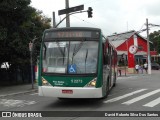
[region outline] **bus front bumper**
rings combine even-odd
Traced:
[[[38,87],[39,95],[40,96],[52,97],[65,98],[100,98],[104,97],[102,95],[102,87],[100,88],[96,88],[80,87],[60,87],[44,86],[40,86]]]

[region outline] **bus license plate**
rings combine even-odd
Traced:
[[[73,94],[73,90],[62,90],[62,93],[65,94]]]

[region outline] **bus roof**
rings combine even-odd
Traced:
[[[57,38],[55,39],[64,38],[66,39],[71,38],[96,38],[96,39],[100,37],[101,31],[102,30],[98,28],[84,27],[66,27],[68,28],[64,27],[66,28],[56,28],[46,29],[44,32],[44,38],[47,39],[53,39]]]
[[[62,28],[54,28],[46,29],[45,32],[54,31],[59,31],[63,30],[61,31],[68,30],[84,30],[89,31],[87,30],[99,31],[100,33],[101,29],[100,28],[86,27],[64,27]]]

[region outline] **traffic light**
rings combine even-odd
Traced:
[[[88,18],[92,18],[92,11],[93,11],[92,7],[88,7],[88,11],[87,9],[88,14]]]

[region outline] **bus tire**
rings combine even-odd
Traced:
[[[109,77],[107,78],[106,89],[106,94],[103,98],[103,99],[107,98],[107,97],[109,93]]]
[[[115,72],[114,76],[114,80],[113,87],[117,86],[116,85],[116,79],[117,77]]]
[[[106,93],[107,91],[106,95],[108,96],[109,92],[109,76],[107,80]]]

